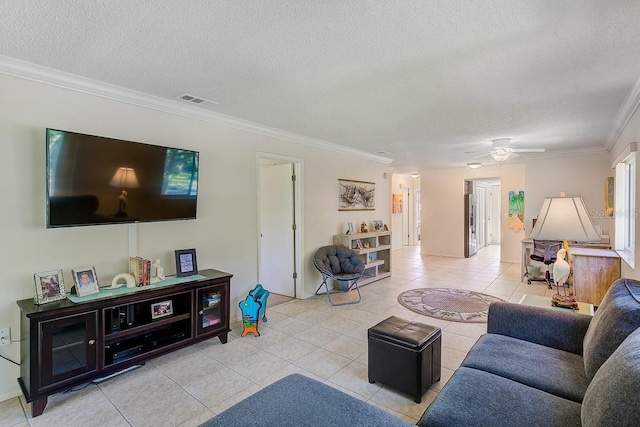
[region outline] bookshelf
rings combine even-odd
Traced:
[[[365,264],[365,271],[363,276],[358,282],[359,285],[364,285],[391,276],[391,231],[377,231],[377,232],[346,234],[333,235],[333,245],[349,248],[353,250],[358,254]]]

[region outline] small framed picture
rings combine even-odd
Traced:
[[[173,309],[172,300],[168,300],[164,301],[151,304],[151,315],[152,319],[155,319],[171,315],[173,314]]]
[[[384,228],[383,221],[381,220],[373,220],[372,223],[372,227],[374,231],[383,231],[383,226]]]
[[[62,269],[38,273],[34,273],[34,303],[38,305],[60,300],[66,298]]]
[[[194,275],[198,273],[196,254],[196,249],[186,249],[182,250],[175,250],[176,267],[177,277],[182,277],[187,276]]]
[[[77,295],[81,297],[93,294],[99,292],[99,285],[97,275],[94,267],[83,268],[73,269],[72,271],[76,292]]]
[[[347,226],[348,226],[347,234],[354,234],[354,227],[352,222],[348,222]]]

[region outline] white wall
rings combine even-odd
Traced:
[[[484,166],[479,169],[459,168],[446,170],[428,171],[421,171],[422,226],[421,253],[425,254],[458,257],[464,257],[464,179],[501,178],[501,184],[501,239],[501,261],[520,263],[521,241],[524,237],[524,231],[515,232],[507,228],[508,202],[508,191],[515,191],[524,190],[524,164],[518,164],[512,165],[506,164],[501,166]],[[525,191],[525,204],[527,196]]]
[[[311,256],[318,247],[331,243],[333,234],[345,232],[348,220],[355,223],[380,219],[388,224],[390,217],[390,182],[382,177],[388,165],[362,158],[277,139],[253,133],[74,91],[0,75],[0,134],[0,177],[2,184],[2,210],[0,214],[0,235],[2,239],[0,265],[3,276],[0,286],[3,297],[0,303],[0,327],[11,327],[14,340],[19,340],[19,311],[15,301],[33,297],[33,273],[63,268],[67,291],[71,286],[70,268],[95,265],[101,283],[108,284],[114,275],[127,270],[129,225],[114,225],[53,229],[45,229],[45,131],[47,127],[200,151],[198,220],[141,224],[137,225],[138,255],[151,259],[160,258],[167,274],[175,273],[173,250],[196,247],[199,268],[214,268],[232,273],[231,296],[232,317],[239,317],[238,303],[257,282],[257,198],[256,155],[258,151],[303,159],[303,221],[302,228],[304,267],[301,276],[305,296],[312,294],[321,278],[311,263]],[[376,211],[338,212],[338,178],[376,182]],[[20,368],[0,359],[0,401],[19,394],[17,383]],[[19,344],[0,348],[2,355],[19,360]]]
[[[608,153],[577,155],[567,157],[561,157],[530,160],[526,162],[525,182],[526,186],[525,201],[526,235],[528,236],[532,229],[532,219],[537,217],[544,199],[548,197],[560,197],[560,193],[564,192],[567,197],[582,197],[593,223],[601,226],[604,234],[610,234],[613,230],[613,220],[605,216],[604,196],[605,180],[607,176],[613,176],[613,171],[610,166]]]

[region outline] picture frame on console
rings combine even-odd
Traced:
[[[72,273],[74,281],[76,293],[79,297],[83,297],[89,295],[94,294],[99,292],[99,285],[98,278],[96,272],[95,267],[88,267],[82,268],[72,269]]]
[[[176,268],[176,277],[182,277],[194,275],[198,273],[196,253],[196,249],[185,249],[181,250],[175,250]]]
[[[157,319],[162,317],[169,316],[173,314],[173,307],[172,300],[168,300],[164,301],[151,304],[151,319]]]
[[[37,305],[44,304],[64,299],[66,298],[63,273],[61,269],[33,274],[34,275],[34,303]]]

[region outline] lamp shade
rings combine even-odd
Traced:
[[[587,210],[581,197],[560,197],[556,198],[545,198],[537,220],[530,235],[531,238],[539,240],[564,240],[585,242],[592,241],[600,241],[600,237],[594,227],[589,217]]]
[[[138,188],[139,184],[135,172],[133,168],[123,167],[119,167],[115,173],[110,183],[111,186],[116,187],[123,189],[130,188]]]

